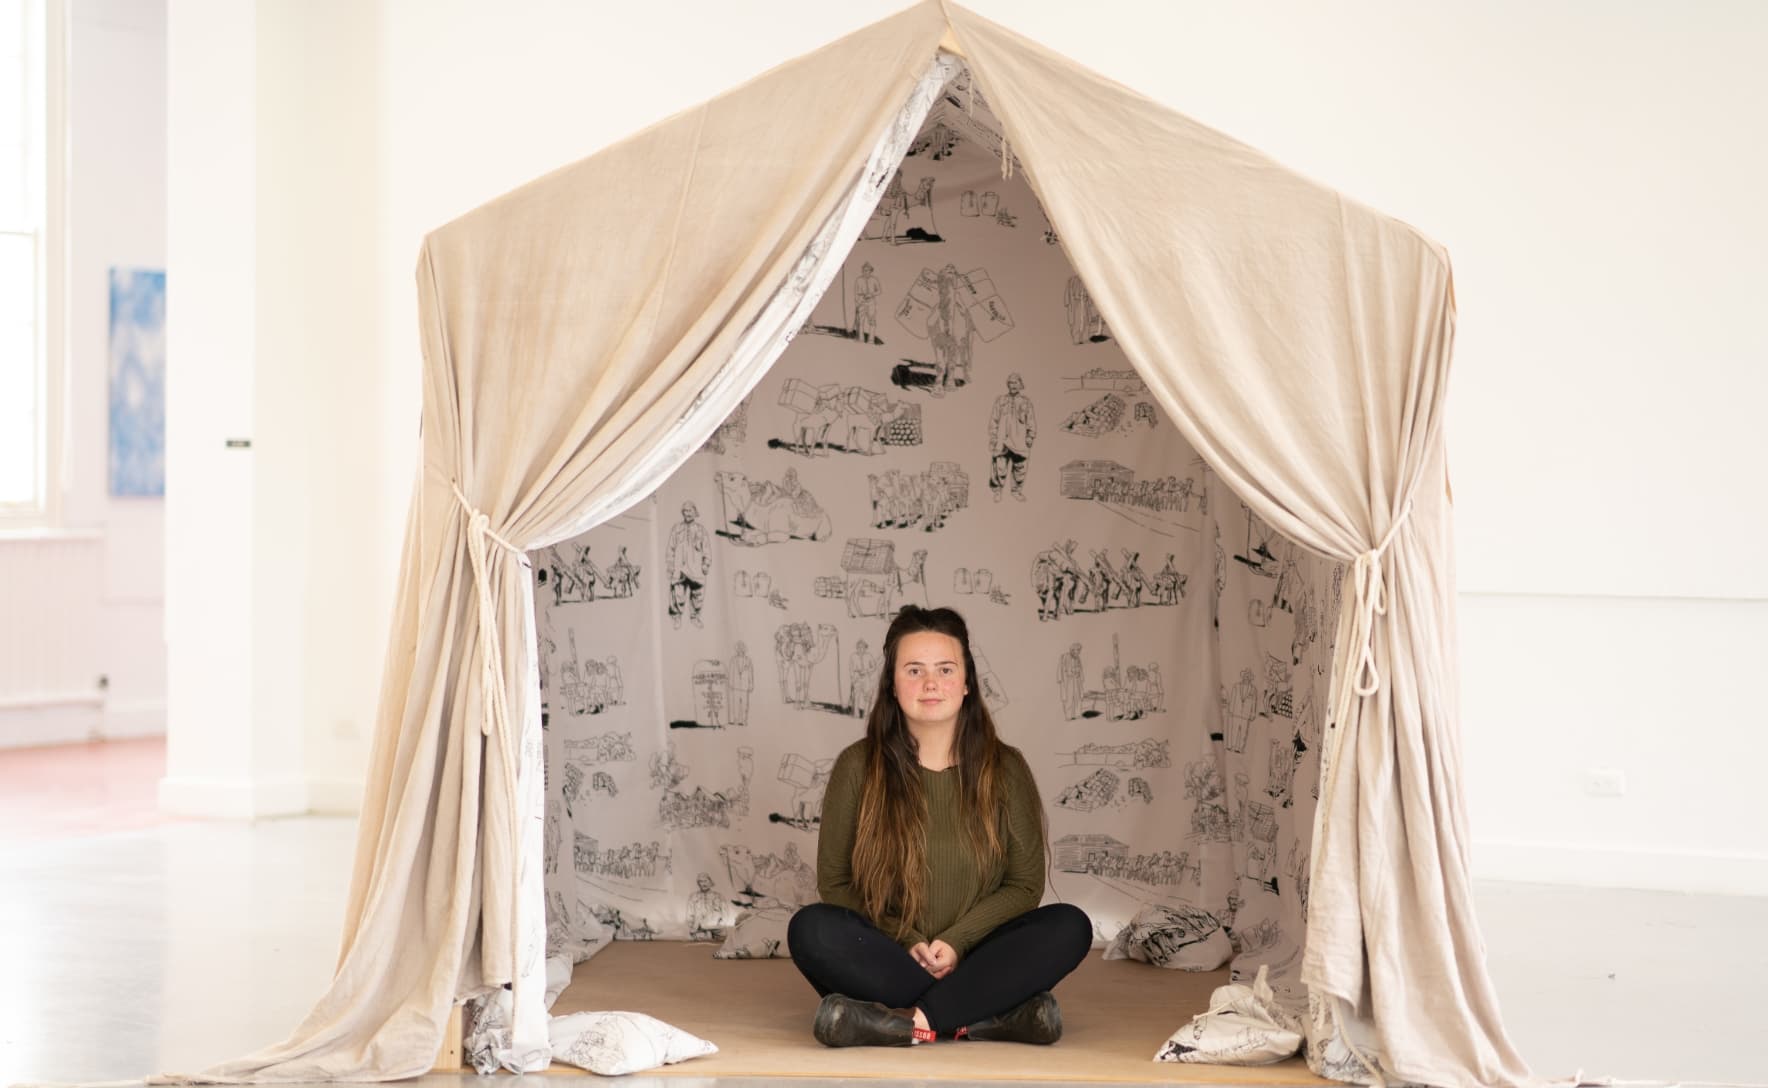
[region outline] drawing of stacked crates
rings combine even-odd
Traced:
[[[901,405],[902,410],[900,415],[885,422],[879,433],[879,440],[882,444],[892,446],[912,446],[922,444],[922,428],[921,405],[913,402]]]
[[[865,616],[882,617],[891,614],[897,590],[897,567],[894,556],[894,543],[888,540],[873,538],[855,538],[847,541],[841,560],[849,615],[853,617]]]
[[[1063,429],[1069,432],[1094,437],[1113,431],[1121,424],[1126,405],[1123,399],[1113,394],[1107,394],[1091,404],[1071,414],[1063,424]]]

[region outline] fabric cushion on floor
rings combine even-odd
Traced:
[[[1257,1067],[1182,1065],[1151,1060],[1173,1031],[1207,1009],[1212,991],[1228,982],[1228,971],[1194,972],[1159,970],[1130,960],[1104,961],[1096,949],[1055,991],[1063,1012],[1064,1036],[1056,1045],[1043,1047],[991,1042],[942,1042],[907,1048],[825,1048],[813,1040],[810,1029],[819,998],[788,959],[716,960],[706,943],[622,941],[580,968],[552,1013],[618,1008],[644,1012],[717,1045],[719,1053],[653,1071],[656,1076],[750,1076],[899,1077],[923,1080],[1076,1080],[1157,1083],[1324,1085],[1334,1083],[1314,1076],[1299,1058]]]
[[[601,1075],[624,1075],[715,1053],[715,1045],[647,1015],[624,1011],[584,1012],[552,1018],[549,1033],[555,1062],[564,1062]]]
[[[1234,951],[1224,928],[1215,916],[1192,906],[1173,907],[1159,904],[1148,904],[1142,908],[1109,944],[1104,954],[1107,959],[1130,959],[1165,968],[1190,971],[1212,971],[1227,964]]]
[[[791,958],[785,938],[792,911],[784,908],[764,908],[742,913],[722,944],[713,955],[718,959]]]

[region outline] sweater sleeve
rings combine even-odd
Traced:
[[[1002,882],[935,938],[947,942],[961,957],[997,926],[1038,906],[1044,894],[1046,861],[1041,804],[1034,778],[1021,753],[1009,748],[1002,767],[1008,774],[1006,867]]]
[[[818,839],[817,864],[818,892],[822,902],[849,909],[864,916],[865,911],[852,879],[852,859],[864,770],[863,742],[844,750],[836,760],[825,793]],[[907,949],[928,939],[911,926],[897,941]],[[872,922],[894,937],[894,917]]]

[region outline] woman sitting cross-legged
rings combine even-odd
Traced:
[[[1062,1034],[1060,1011],[1049,990],[1084,959],[1093,936],[1086,914],[1070,904],[1039,905],[1044,889],[1045,851],[1042,809],[1033,777],[1021,753],[1000,741],[980,692],[965,623],[956,611],[910,606],[899,611],[886,634],[880,682],[867,719],[866,737],[843,750],[832,769],[823,804],[816,871],[822,902],[799,909],[790,922],[787,939],[794,963],[823,997],[813,1030],[825,1046],[909,1045],[942,1037],[1052,1043]]]

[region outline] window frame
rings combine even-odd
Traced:
[[[67,232],[66,228],[68,132],[67,117],[67,0],[24,0],[26,42],[36,39],[42,52],[27,58],[27,65],[40,59],[40,69],[32,67],[25,76],[41,87],[41,115],[35,132],[27,127],[25,152],[42,156],[35,169],[40,195],[35,220],[26,231],[6,233],[33,238],[35,251],[33,336],[34,362],[37,372],[37,477],[35,498],[25,503],[0,503],[0,535],[34,534],[61,527],[67,416]]]

